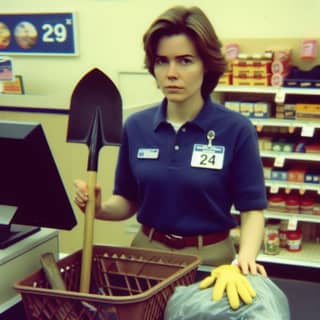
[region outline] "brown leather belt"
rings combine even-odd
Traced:
[[[194,247],[192,246],[199,247],[199,236],[183,236],[172,234],[166,234],[158,231],[145,225],[142,226],[142,231],[148,238],[153,231],[153,233],[150,239],[158,241],[164,244],[169,247],[176,249],[182,249],[186,247]],[[202,239],[202,246],[213,244],[221,241],[226,239],[229,234],[229,229],[224,231],[210,234],[201,235]]]

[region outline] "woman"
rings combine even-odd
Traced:
[[[96,187],[96,218],[104,220],[119,220],[126,219],[137,213],[137,219],[143,226],[133,241],[133,246],[172,250],[199,255],[202,259],[202,263],[214,266],[231,262],[236,254],[228,231],[237,224],[230,212],[232,204],[240,211],[241,221],[241,231],[240,246],[237,262],[244,274],[266,274],[263,266],[256,263],[256,257],[262,241],[264,224],[263,209],[267,207],[262,166],[258,150],[256,131],[247,118],[212,101],[210,96],[226,66],[221,50],[221,45],[210,22],[198,7],[186,8],[178,6],[167,10],[154,21],[143,37],[145,53],[145,64],[149,71],[155,78],[158,86],[165,96],[161,104],[135,114],[128,118],[124,126],[122,143],[118,161],[113,195],[106,201],[102,203],[100,186]],[[86,183],[76,179],[76,203],[84,212],[87,201]]]

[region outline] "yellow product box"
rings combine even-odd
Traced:
[[[225,101],[225,106],[229,109],[233,110],[234,111],[240,112],[240,102],[236,101]]]
[[[284,119],[284,112],[277,112],[276,111],[275,118],[280,119]]]
[[[249,86],[251,85],[251,78],[243,76],[239,77],[233,75],[232,80],[233,85],[234,85],[238,86],[236,85],[242,86],[240,85]]]
[[[219,79],[218,84],[221,85],[231,85],[232,83],[232,73],[230,72],[225,72]]]
[[[251,77],[256,76],[266,76],[271,73],[271,60],[235,60],[233,63],[232,68],[232,72],[234,76],[241,76],[243,75]]]
[[[270,151],[272,147],[272,139],[270,138],[265,138],[264,142],[263,147],[265,151]]]
[[[306,170],[301,168],[302,169],[299,168],[295,169],[290,169],[288,172],[288,181],[293,182],[301,182],[303,183],[305,179],[305,176]]]
[[[284,106],[284,110],[294,110],[295,112],[296,108],[296,104],[291,104],[285,103]]]
[[[267,76],[257,77],[253,77],[251,81],[251,85],[254,86],[268,86],[270,85],[271,75],[265,75]]]
[[[271,175],[272,169],[271,167],[263,167],[263,171],[264,177],[265,179],[269,180],[271,179]]]
[[[320,118],[320,104],[303,104],[300,103],[296,104],[296,119],[301,120],[319,120]]]
[[[240,113],[248,117],[252,117],[254,112],[254,103],[250,102],[240,102]]]
[[[264,138],[259,138],[258,142],[260,150],[265,151],[270,151],[271,149],[272,143],[272,139],[268,137],[262,137]]]
[[[254,77],[244,76],[237,76],[233,75],[233,81],[232,79],[233,85],[237,85],[256,86],[269,86],[270,84],[270,75],[266,76],[258,76]]]
[[[271,104],[267,102],[256,102],[254,105],[254,112],[253,116],[256,118],[269,118],[271,115]]]
[[[277,104],[275,110],[277,112],[284,112],[285,106],[284,108],[284,104]]]
[[[296,111],[300,113],[307,113],[320,114],[320,104],[309,104],[297,103],[296,106]]]
[[[296,111],[294,110],[286,110],[282,113],[284,114],[284,119],[295,119],[296,117]]]

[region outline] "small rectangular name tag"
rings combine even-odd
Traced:
[[[137,158],[140,159],[158,159],[159,157],[159,149],[157,148],[139,148],[137,154]]]

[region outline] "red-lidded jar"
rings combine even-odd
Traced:
[[[301,250],[302,248],[302,232],[299,230],[296,230],[292,231],[287,231],[286,234],[287,250],[292,252],[296,252]]]
[[[313,208],[316,203],[314,199],[307,197],[302,199],[300,203],[300,213],[305,214],[313,214]]]
[[[287,231],[283,230],[279,230],[279,244],[281,248],[285,248],[287,245]]]
[[[316,215],[320,216],[320,203],[316,203],[313,207],[313,214]]]
[[[269,208],[270,210],[274,210],[283,212],[286,210],[286,206],[285,199],[284,195],[280,194],[273,194],[268,197],[268,202]]]
[[[285,202],[286,204],[286,211],[290,213],[299,213],[300,204],[300,200],[298,196],[294,195],[288,195],[286,198]]]

